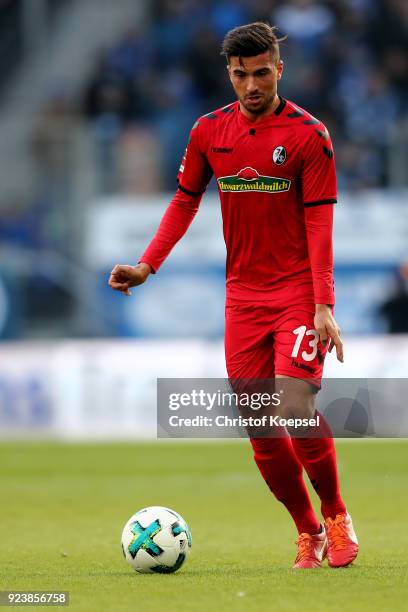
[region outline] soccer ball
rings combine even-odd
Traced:
[[[122,533],[122,549],[126,560],[135,571],[142,573],[172,573],[178,570],[188,557],[192,544],[191,532],[183,518],[173,510],[159,506],[152,506],[141,510],[134,514],[127,522]]]

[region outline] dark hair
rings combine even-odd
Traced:
[[[246,57],[252,57],[270,51],[274,60],[276,61],[280,60],[279,43],[287,38],[286,37],[278,38],[275,33],[276,27],[263,22],[256,22],[237,27],[229,31],[224,38],[222,45],[221,55],[226,56],[228,62],[231,56]]]

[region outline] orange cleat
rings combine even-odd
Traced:
[[[298,569],[307,569],[320,568],[323,560],[326,556],[327,550],[327,539],[325,529],[323,528],[321,533],[313,535],[306,533],[301,533],[296,541],[298,548],[298,553],[293,568]]]
[[[336,515],[335,519],[328,518],[324,521],[328,540],[328,550],[327,554],[329,567],[344,567],[350,564],[357,556],[359,548],[358,541],[355,533],[350,515],[346,513]]]

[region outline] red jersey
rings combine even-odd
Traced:
[[[294,104],[281,98],[278,108],[271,114],[253,123],[241,112],[238,101],[201,117],[193,126],[178,176],[179,189],[164,217],[156,235],[140,261],[149,263],[155,272],[175,243],[183,235],[197,210],[203,193],[212,175],[216,177],[221,203],[224,235],[227,251],[226,272],[227,298],[243,300],[269,300],[334,304],[333,284],[332,229],[332,204],[336,202],[336,181],[334,157],[330,136],[322,123]]]

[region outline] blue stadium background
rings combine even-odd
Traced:
[[[29,0],[1,0],[0,5],[0,132],[0,247],[3,255],[0,270],[0,339],[25,340],[130,336],[151,338],[223,337],[224,260],[215,187],[212,183],[184,245],[180,244],[158,275],[129,299],[111,294],[105,282],[113,263],[135,263],[149,240],[176,186],[175,177],[191,126],[197,116],[234,100],[219,47],[225,32],[238,24],[261,19],[277,25],[280,34],[289,36],[281,48],[286,67],[280,92],[323,120],[332,134],[336,151],[340,197],[337,210],[336,251],[337,316],[345,334],[375,334],[407,331],[407,238],[408,230],[407,197],[408,138],[407,96],[408,60],[407,54],[408,4],[403,0],[152,0],[143,3],[63,0],[38,0],[35,4]]]

